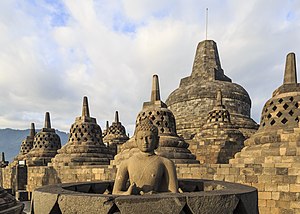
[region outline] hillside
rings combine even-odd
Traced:
[[[23,130],[19,130],[8,128],[4,129],[0,129],[0,152],[4,152],[5,154],[5,159],[9,161],[10,161],[19,153],[21,142],[29,135],[30,131],[29,129]],[[67,142],[68,138],[68,133],[63,132],[58,130],[56,130],[56,132],[60,137],[62,145],[63,145]],[[37,132],[40,130],[36,130]]]

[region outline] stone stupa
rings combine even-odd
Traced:
[[[144,120],[145,118],[149,118],[152,122],[158,129],[159,133],[159,146],[156,152],[159,155],[170,159],[176,163],[174,164],[180,164],[199,163],[191,152],[188,148],[190,145],[177,135],[175,119],[173,113],[168,109],[166,104],[160,100],[160,93],[158,77],[157,75],[153,75],[152,89],[151,94],[151,98],[150,102],[144,102],[142,111],[138,115],[136,121],[136,126],[139,126],[140,121]],[[134,135],[130,140],[126,142],[123,146],[124,153],[122,152],[115,157],[117,161],[120,157],[126,158],[130,157],[130,151],[124,151],[133,148],[136,150],[136,146],[134,142]],[[124,157],[125,153],[128,154]]]
[[[299,125],[300,109],[300,85],[297,81],[295,53],[288,53],[286,60],[285,72],[283,84],[273,92],[273,96],[266,102],[262,111],[260,126],[257,132],[245,141],[245,146],[240,152],[235,155],[235,158],[230,160],[230,163],[235,172],[239,172],[236,176],[246,176],[246,182],[258,188],[260,199],[264,199],[264,203],[259,202],[261,209],[264,209],[266,213],[296,213],[299,211],[300,197],[299,199],[300,183],[299,175],[300,169],[300,129]]]
[[[30,131],[28,136],[23,140],[20,147],[20,151],[18,155],[15,157],[13,161],[10,165],[14,166],[18,164],[19,162],[27,159],[27,154],[32,150],[33,146],[34,138],[36,134],[35,130],[35,126],[34,123],[31,123]]]
[[[11,195],[0,186],[0,213],[3,214],[23,214],[24,204],[19,201],[16,200],[14,196]]]
[[[50,115],[47,111],[45,115],[45,119],[44,128],[34,136],[33,147],[26,155],[27,165],[32,166],[44,166],[48,164],[51,160],[57,153],[57,150],[61,148],[61,142],[60,137],[56,134],[55,129],[51,128]]]
[[[247,138],[256,131],[258,127],[254,120],[250,118],[251,101],[247,91],[241,86],[235,83],[232,83],[231,79],[225,75],[221,65],[216,43],[212,40],[204,40],[198,44],[191,75],[185,78],[181,79],[179,87],[170,94],[166,101],[167,106],[173,113],[176,119],[177,132],[186,139],[190,139],[199,132],[202,127],[206,122],[207,113],[214,107],[214,101],[217,90],[221,90],[223,95],[223,102],[231,116],[231,123],[241,131],[244,135]]]
[[[117,110],[115,113],[115,121],[111,123],[113,124],[107,128],[106,131],[105,136],[103,139],[104,143],[108,146],[113,155],[116,155],[120,150],[120,146],[128,140],[129,140],[129,138],[126,134],[126,130],[125,128],[119,120],[119,115]]]
[[[215,107],[208,114],[207,121],[203,126],[201,130],[193,139],[190,143],[190,149],[196,156],[200,163],[207,163],[211,164],[220,163],[228,163],[231,158],[244,147],[244,142],[245,138],[241,132],[236,128],[232,125],[229,111],[225,107],[222,102],[222,94],[221,90],[217,90],[216,102]]]
[[[84,96],[83,103],[82,112],[82,116],[77,117],[72,125],[70,129],[69,139],[67,143],[59,150],[57,155],[52,160],[52,166],[69,166],[92,165],[108,165],[112,157],[108,149],[104,144],[102,138],[102,131],[100,127],[97,123],[95,118],[90,117],[88,102],[88,98]]]
[[[1,152],[0,161],[0,168],[6,168],[4,167],[8,166],[9,162],[5,160],[5,153],[3,152]]]
[[[34,123],[31,123],[30,133],[29,136],[25,137],[27,138],[23,140],[21,144],[20,153],[21,155],[25,155],[29,152],[30,152],[33,147],[34,138],[36,133],[35,131],[35,127]]]

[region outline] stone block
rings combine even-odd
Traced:
[[[285,192],[289,192],[290,188],[289,189],[289,184],[278,184],[278,191]]]
[[[300,193],[300,184],[290,184],[289,190],[291,191],[289,192],[296,192]]]
[[[274,200],[267,200],[267,207],[275,207],[276,205],[276,201]]]
[[[290,202],[288,201],[276,201],[276,207],[280,208],[289,209],[290,209]]]
[[[265,191],[276,192],[278,189],[278,184],[269,183],[265,183]]]
[[[262,200],[263,199],[268,199],[268,200],[272,199],[272,193],[270,192],[258,192],[258,198]]]

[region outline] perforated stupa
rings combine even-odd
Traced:
[[[56,156],[52,161],[52,166],[82,165],[107,165],[112,157],[108,149],[104,144],[102,138],[102,131],[100,127],[97,123],[95,118],[90,117],[88,102],[88,98],[84,96],[83,103],[82,112],[82,116],[77,117],[74,124],[73,123],[70,129],[69,139],[66,145],[61,148]]]

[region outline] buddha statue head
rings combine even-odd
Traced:
[[[137,126],[135,132],[135,141],[137,145],[137,146],[141,152],[149,153],[153,153],[155,149],[157,149],[159,145],[159,141],[158,130],[156,126],[152,124],[152,122],[147,118],[146,118],[140,122]]]

